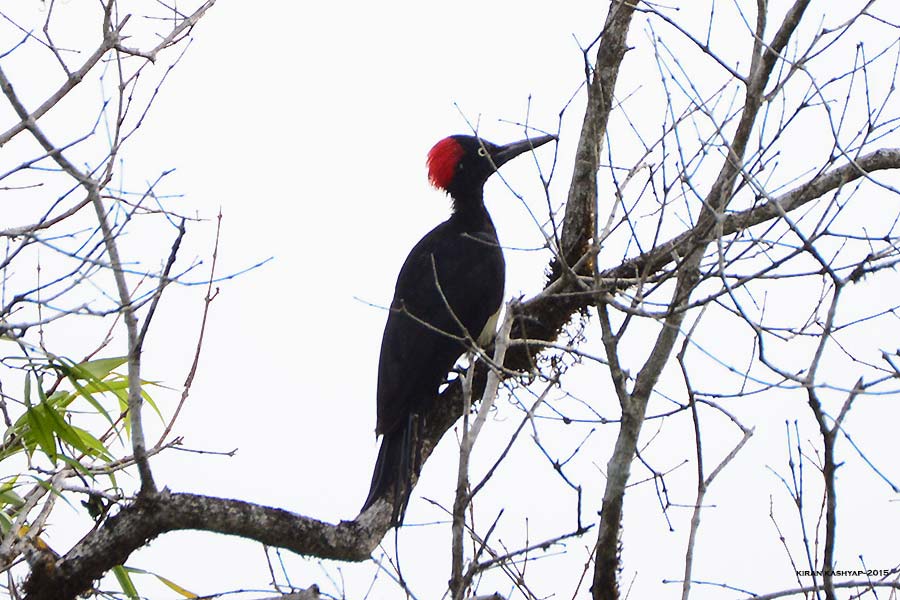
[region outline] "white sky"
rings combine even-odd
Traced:
[[[257,501],[328,521],[353,518],[365,497],[377,448],[374,436],[374,383],[384,312],[367,304],[388,304],[398,269],[415,240],[448,215],[449,201],[428,186],[423,160],[433,142],[479,121],[481,135],[499,144],[524,137],[521,127],[502,122],[526,119],[538,128],[556,132],[559,114],[584,78],[580,44],[591,42],[603,26],[605,3],[462,2],[436,7],[418,3],[219,3],[204,17],[184,58],[169,76],[149,116],[125,154],[125,178],[135,190],[173,166],[162,191],[181,195],[169,207],[208,219],[191,232],[183,257],[208,255],[217,209],[224,214],[218,273],[229,274],[273,256],[267,265],[225,283],[213,305],[199,374],[176,430],[187,448],[237,452],[233,458],[171,452],[153,461],[156,482],[174,489]],[[713,486],[702,519],[694,579],[724,582],[760,593],[796,585],[769,517],[770,498],[799,558],[796,520],[786,492],[767,466],[786,475],[784,419],[810,420],[802,392],[737,400],[728,405],[758,431],[745,450]],[[131,558],[130,565],[155,571],[200,594],[264,586],[270,581],[261,547],[250,542],[191,532],[164,535]],[[530,542],[574,527],[574,499],[530,443],[523,442],[487,490],[480,527],[505,507],[502,538],[511,548],[522,544],[527,516]],[[634,488],[626,500],[623,586],[636,598],[680,596],[680,585],[660,583],[680,579],[690,511],[672,508],[670,533],[650,482]],[[899,561],[893,540],[900,538],[895,495],[865,467],[842,439],[838,452],[850,463],[839,479],[841,568],[857,568],[860,553],[870,568],[891,568]],[[148,342],[143,375],[177,389],[188,371],[202,307],[201,287],[168,291]],[[419,598],[438,598],[449,576],[449,525],[404,528],[399,535],[405,575]],[[858,404],[849,420],[855,438],[886,474],[897,482],[895,398],[872,398]],[[452,432],[428,463],[407,515],[407,523],[432,522],[442,517],[422,496],[448,503],[456,478]],[[568,555],[533,562],[530,580],[538,592],[569,599],[596,535],[594,531],[568,544]],[[543,241],[523,206],[495,176],[485,191],[502,242],[513,248],[537,248]],[[599,426],[571,468],[585,487],[583,519],[589,523],[599,507],[606,461],[617,430]],[[303,587],[315,583],[331,594],[325,571],[345,581],[347,598],[364,597],[374,566],[319,564],[285,554],[292,584]],[[646,50],[637,49],[624,64],[618,97],[635,92],[630,115],[640,120],[660,106],[650,92],[658,76]],[[664,471],[694,457],[690,419],[668,422],[645,458]],[[535,294],[544,279],[545,252],[507,251],[507,296]],[[605,369],[587,364],[571,372],[567,387],[609,418],[617,414]],[[584,103],[580,94],[564,113],[553,194],[558,204],[565,196]],[[504,399],[476,449],[482,464],[493,459],[521,418]],[[504,168],[503,175],[534,211],[546,211],[531,159],[522,159]],[[666,477],[672,502],[688,506],[694,501],[694,462]],[[548,424],[542,433],[563,460],[589,431]],[[706,441],[712,465],[740,436],[719,422]],[[738,27],[714,37],[728,58],[745,55],[746,38]],[[41,87],[27,63],[2,63],[24,94]],[[49,531],[51,545],[63,550],[84,533],[84,521],[72,530],[61,522]],[[400,592],[382,575],[373,598],[400,598]],[[648,31],[640,18],[632,28],[631,44],[646,47]],[[693,598],[735,597],[717,588],[697,587]],[[173,595],[142,579],[140,589],[155,599]],[[498,576],[481,591],[509,593],[509,583]],[[159,389],[154,396],[170,411],[178,395]],[[552,148],[537,152],[543,169],[550,169]],[[95,81],[84,84],[86,99],[101,93]],[[149,254],[135,257],[153,267],[160,259]],[[643,434],[649,439],[660,425],[649,421]],[[719,3],[724,20],[734,11],[730,4]],[[77,2],[59,6],[74,18]],[[52,115],[60,132],[72,124]],[[820,488],[809,464],[810,488]],[[15,38],[3,29],[4,49]],[[634,481],[648,473],[635,464]],[[59,521],[74,512],[60,506]],[[880,16],[900,17],[895,6]],[[154,239],[134,242],[135,252]],[[697,86],[715,84],[698,75]],[[151,432],[157,419],[147,412]]]

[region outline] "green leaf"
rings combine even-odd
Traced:
[[[47,402],[55,406],[60,405],[66,406],[69,404],[64,404],[70,397],[72,393],[65,391],[56,391],[47,397]]]
[[[81,387],[91,393],[104,393],[109,392],[119,396],[119,392],[125,391],[124,396],[127,400],[128,378],[123,376],[120,378],[113,378],[103,381],[91,382]]]
[[[161,422],[166,422],[162,414],[155,402],[143,386],[142,389],[142,396],[144,400],[154,411],[158,416]]]
[[[110,480],[112,486],[115,490],[119,490],[120,489],[118,485],[116,480],[115,471],[109,471],[111,472],[107,474]]]
[[[200,597],[196,594],[189,591],[168,579],[159,575],[155,575],[159,581],[183,597],[193,599]]]
[[[5,536],[9,533],[13,520],[11,516],[6,514],[4,511],[0,511],[0,532]]]
[[[22,451],[29,452],[33,449],[33,443],[30,448],[27,440],[22,439],[21,443],[17,443],[3,446],[0,450],[0,462],[1,462]],[[11,431],[7,430],[4,439],[6,439],[11,435]],[[27,415],[23,414],[22,417],[27,419]],[[21,436],[15,436],[21,439]]]
[[[86,380],[102,380],[106,378],[112,370],[126,363],[127,361],[127,356],[97,359],[80,363],[70,367],[71,372],[73,377]]]
[[[47,421],[59,439],[67,444],[72,448],[87,455],[95,455],[96,447],[85,442],[85,440],[75,428],[65,421],[62,415],[47,402],[43,402],[34,409],[43,410],[47,417]]]
[[[86,388],[79,383],[76,378],[71,376],[67,378],[76,390],[78,396],[85,398],[97,411],[98,413],[103,415],[112,426],[114,426],[115,422],[104,407],[98,402]]]
[[[132,600],[140,600],[140,597],[135,587],[128,571],[130,570],[124,567],[120,565],[112,569],[124,594]]]
[[[100,440],[87,431],[74,425],[70,427],[74,430],[81,440],[82,444],[88,449],[84,452],[89,455],[103,458],[105,460],[112,460],[113,457],[109,451]]]
[[[13,490],[11,486],[4,486],[0,491],[0,505],[8,505],[16,509],[21,508],[24,504],[24,500]]]
[[[157,578],[162,583],[183,597],[193,599],[200,597],[196,594],[189,591],[168,579],[159,575],[145,570],[131,567],[124,567],[128,572],[133,573],[151,575]]]
[[[40,409],[42,405],[28,407],[26,413],[30,431],[29,433],[33,435],[36,442],[55,465],[58,455],[52,425],[48,421],[50,417],[44,411]]]
[[[56,357],[50,361],[54,368],[65,376],[76,391],[60,402],[67,406],[79,396],[84,398],[114,426],[114,421],[104,407],[93,397],[93,393],[115,392],[104,379],[109,376],[113,369],[127,362],[127,357],[118,357],[98,359],[77,364],[72,364],[66,359]],[[79,382],[86,381],[86,385]]]

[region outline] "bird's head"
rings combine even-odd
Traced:
[[[518,155],[556,139],[556,136],[548,135],[526,139],[505,145],[497,145],[475,136],[463,135],[455,135],[442,139],[429,151],[427,161],[429,179],[435,187],[447,192],[456,200],[481,191],[485,182],[498,168]]]

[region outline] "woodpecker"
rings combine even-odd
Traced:
[[[494,225],[483,201],[483,187],[488,178],[501,166],[515,157],[555,139],[548,135],[500,146],[471,135],[454,135],[438,142],[428,153],[427,165],[430,184],[452,197],[451,217],[431,230],[414,246],[400,270],[383,335],[378,371],[376,435],[383,436],[368,496],[361,512],[389,493],[393,493],[392,527],[401,524],[410,492],[411,477],[419,472],[419,458],[424,421],[441,384],[459,357],[474,344],[484,346],[493,338],[504,294],[505,263]]]

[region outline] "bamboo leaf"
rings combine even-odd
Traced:
[[[131,573],[151,575],[157,578],[162,583],[185,598],[200,598],[197,594],[193,593],[168,579],[155,573],[141,569],[132,567],[126,567],[126,570]]]
[[[112,570],[124,594],[132,600],[140,600],[140,597],[134,585],[128,569],[120,565],[113,568]]]
[[[48,421],[49,418],[43,410],[39,410],[41,405],[28,407],[26,413],[29,428],[29,432],[42,450],[55,465],[58,456],[55,438],[52,431],[52,426]]]
[[[127,362],[127,356],[97,359],[80,363],[70,367],[73,376],[79,379],[90,380],[103,380],[109,375],[111,371]]]
[[[77,433],[82,442],[87,449],[86,453],[93,456],[97,456],[107,460],[112,460],[113,457],[109,450],[101,441],[86,430],[76,426],[71,426],[73,430]]]

